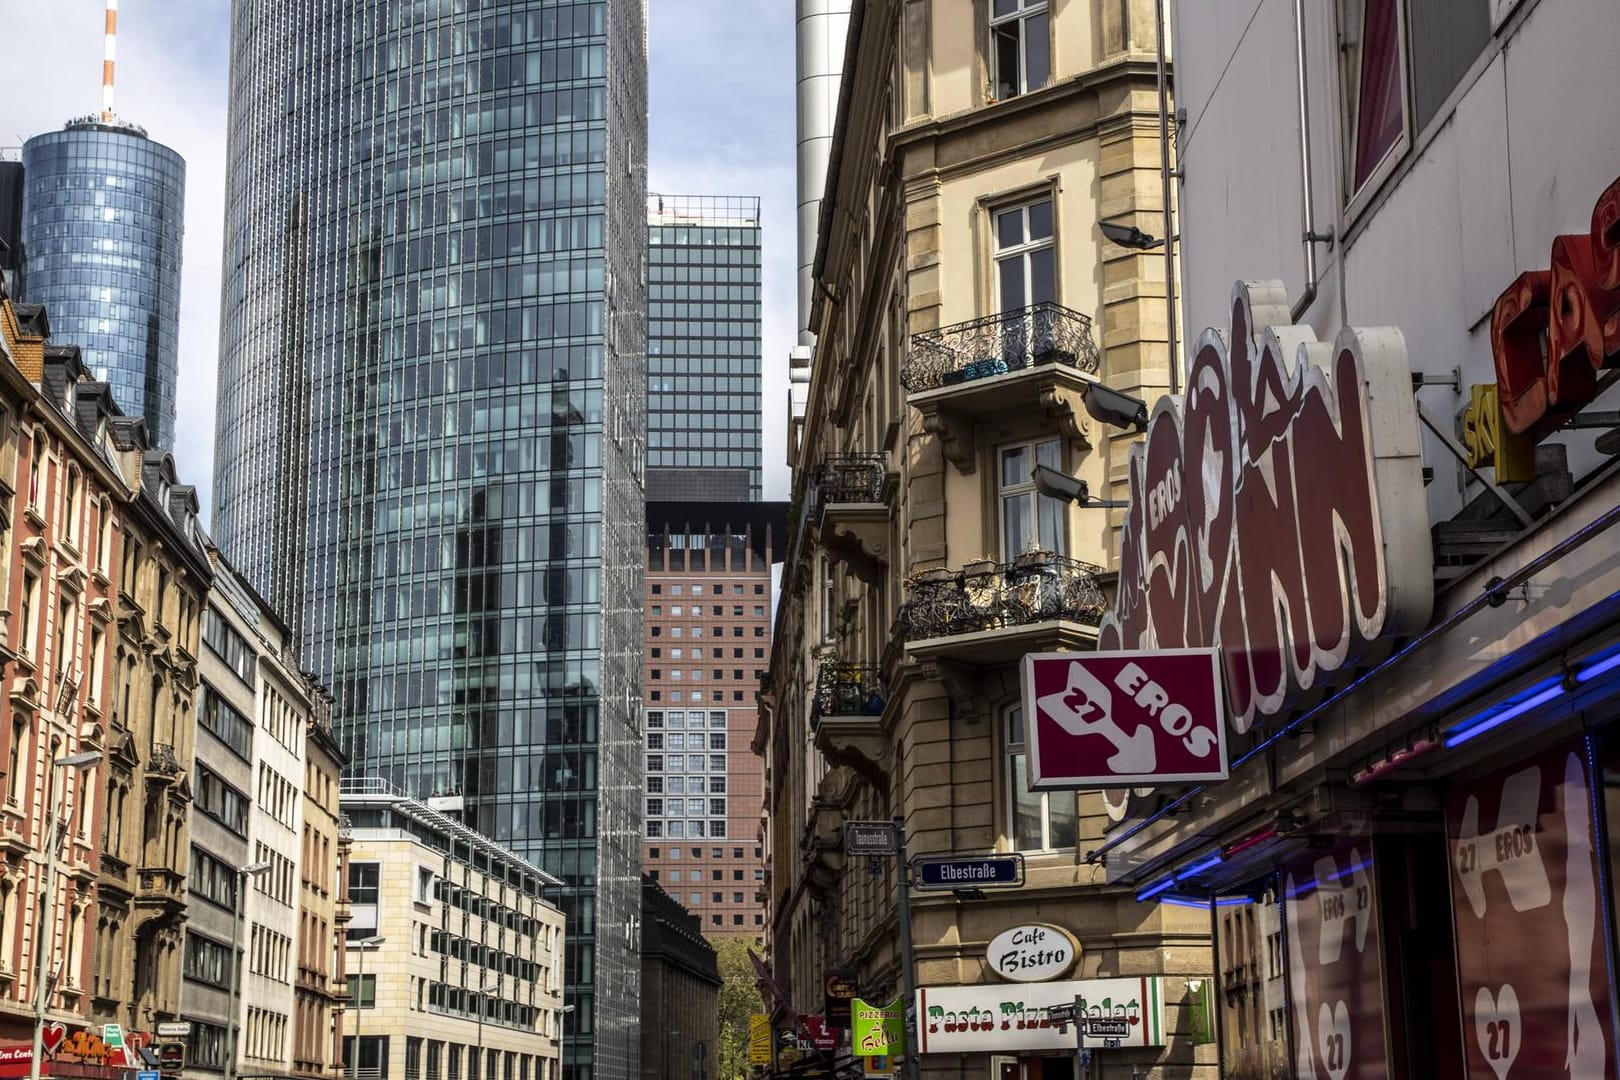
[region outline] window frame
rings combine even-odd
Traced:
[[[995,14],[995,0],[986,0],[988,99],[992,101],[1005,101],[1032,93],[1052,84],[1053,76],[1053,40],[1050,0],[1012,0],[1015,6],[1012,11],[999,15]],[[1012,92],[1004,97],[1000,92],[1001,84],[997,44],[998,28],[1018,23],[1018,72],[1011,84]],[[1027,24],[1032,18],[1045,16],[1047,72],[1039,86],[1031,85],[1029,77],[1028,45],[1031,35]]]
[[[1397,55],[1396,65],[1400,80],[1401,132],[1383,157],[1358,187],[1355,182],[1356,142],[1359,114],[1360,63],[1362,55],[1361,33],[1369,0],[1335,0],[1336,51],[1338,58],[1337,110],[1339,125],[1340,186],[1346,219],[1354,218],[1365,210],[1408,155],[1413,145],[1414,106],[1410,66],[1409,20],[1406,0],[1389,0],[1395,8]],[[1354,44],[1348,32],[1357,15],[1361,16]],[[1356,101],[1352,102],[1350,93],[1352,71],[1358,92]]]
[[[990,308],[1000,315],[1026,309],[1039,302],[1031,299],[1033,278],[1031,258],[1041,252],[1050,251],[1052,266],[1052,303],[1062,303],[1061,253],[1058,242],[1061,226],[1056,185],[1050,182],[1043,183],[984,202],[988,237]],[[1023,279],[1022,303],[1009,309],[1003,305],[1002,271],[1003,262],[1018,260]],[[1050,204],[1051,230],[1049,235],[1031,239],[1030,209],[1043,203]],[[1002,216],[1017,211],[1021,221],[1021,239],[1013,244],[1002,246],[999,224]]]
[[[1065,441],[1060,435],[1049,435],[1013,442],[996,444],[993,448],[995,495],[994,541],[1003,561],[1010,562],[1026,552],[1012,550],[1008,542],[1006,506],[1013,499],[1032,501],[1032,535],[1038,547],[1029,550],[1048,550],[1040,544],[1040,511],[1043,500],[1056,505],[1061,528],[1053,554],[1067,557],[1069,550],[1070,513],[1068,505],[1059,500],[1040,494],[1031,478],[1011,485],[1004,483],[1003,468],[1004,454],[1012,450],[1027,449],[1031,463],[1039,463],[1040,447],[1052,444],[1056,446],[1058,463],[1055,467],[1066,470],[1068,466]]]
[[[1012,702],[999,710],[1000,730],[1005,765],[1002,774],[1005,791],[1001,801],[1005,824],[1003,839],[1009,851],[1032,855],[1044,855],[1077,850],[1078,842],[1078,816],[1077,794],[1072,791],[1044,791],[1027,793],[1039,800],[1043,846],[1036,848],[1020,846],[1018,835],[1018,818],[1017,761],[1024,759],[1027,777],[1028,736],[1018,741],[1013,740],[1014,716],[1019,715],[1017,729],[1024,733],[1022,702]],[[1066,845],[1053,845],[1052,802],[1053,796],[1074,800],[1071,811],[1075,836],[1074,842]]]

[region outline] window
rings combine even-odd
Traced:
[[[375,1006],[376,975],[372,974],[367,974],[363,976],[351,975],[347,976],[348,992],[355,1008],[371,1008]]]
[[[79,471],[75,466],[68,469],[65,490],[65,540],[77,549],[81,544],[79,536],[81,520],[80,494],[82,485]]]
[[[1052,197],[1047,197],[1036,201],[995,211],[995,260],[1000,313],[1011,313],[1038,303],[1056,302],[1054,221]],[[1022,324],[1014,324],[1002,332],[1021,336],[1026,332]],[[1011,355],[1022,355],[1016,349]]]
[[[1345,0],[1341,7],[1341,61],[1346,113],[1346,139],[1347,197],[1352,199],[1375,177],[1384,162],[1393,158],[1407,131],[1405,72],[1401,20],[1401,0]]]
[[[355,862],[349,865],[349,899],[352,904],[376,904],[378,900],[379,880],[379,864]]]
[[[18,793],[22,787],[23,774],[21,770],[24,742],[28,733],[28,726],[23,717],[19,716],[13,721],[6,773],[4,779],[7,783],[5,804],[12,806],[18,805]]]
[[[1050,75],[1050,32],[1046,0],[992,0],[990,24],[991,52],[991,76],[996,100],[1003,100],[1038,89],[1046,84]]]
[[[201,726],[212,733],[234,752],[245,759],[251,759],[252,749],[253,726],[250,721],[220,697],[214,689],[205,682],[202,686],[202,701],[198,716]]]
[[[183,960],[183,974],[186,979],[198,981],[223,989],[229,989],[230,951],[228,947],[198,934],[188,929],[186,933]]]
[[[709,737],[709,749],[714,750],[725,750],[727,737],[725,732],[710,732]]]
[[[30,572],[24,574],[21,611],[21,652],[31,656],[36,653],[37,614],[39,583],[37,575]]]
[[[1022,707],[1015,706],[1007,711],[1005,729],[1008,769],[1010,832],[1015,850],[1026,851],[1071,848],[1075,846],[1077,830],[1076,796],[1069,792],[1030,792],[1028,784],[1027,755]]]
[[[1034,465],[1043,465],[1056,469],[1062,469],[1061,440],[1053,439],[1001,448],[999,452],[1000,545],[1003,558],[1010,560],[1030,550],[1040,550],[1063,554],[1066,550],[1065,507],[1062,501],[1037,493],[1032,477]]]
[[[240,836],[246,837],[250,801],[247,796],[225,781],[198,762],[195,766],[194,793],[194,805],[205,814],[219,822]]]
[[[35,434],[29,464],[28,505],[32,508],[39,508],[42,496],[41,472],[46,452],[46,444],[44,436]]]

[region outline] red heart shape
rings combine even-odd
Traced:
[[[60,1046],[64,1040],[67,1032],[65,1025],[59,1022],[55,1022],[42,1026],[42,1040],[46,1052],[54,1056]]]

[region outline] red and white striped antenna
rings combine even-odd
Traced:
[[[114,116],[114,77],[116,54],[116,32],[118,0],[106,0],[101,118],[103,122],[111,122]]]

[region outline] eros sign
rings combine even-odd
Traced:
[[[1432,555],[1418,425],[1404,338],[1395,328],[1343,329],[1332,343],[1318,341],[1309,327],[1291,325],[1287,292],[1274,282],[1240,282],[1233,290],[1230,333],[1208,328],[1199,336],[1182,397],[1163,397],[1155,407],[1145,440],[1130,451],[1130,500],[1122,535],[1116,605],[1100,626],[1098,648],[1118,651],[1218,647],[1233,729],[1241,732],[1288,707],[1291,698],[1322,687],[1336,671],[1372,659],[1382,639],[1419,630],[1428,623],[1433,604]]]
[[[1023,666],[1023,698],[1029,746],[1029,786],[1032,791],[1219,780],[1227,778],[1223,700],[1217,651],[1208,648],[1131,652],[1071,652],[1026,655]]]
[[[996,936],[987,946],[986,957],[991,968],[1003,978],[1017,982],[1040,982],[1061,977],[1072,969],[1078,956],[1078,948],[1068,932],[1058,927],[1042,924],[1028,924],[1013,927]]]

